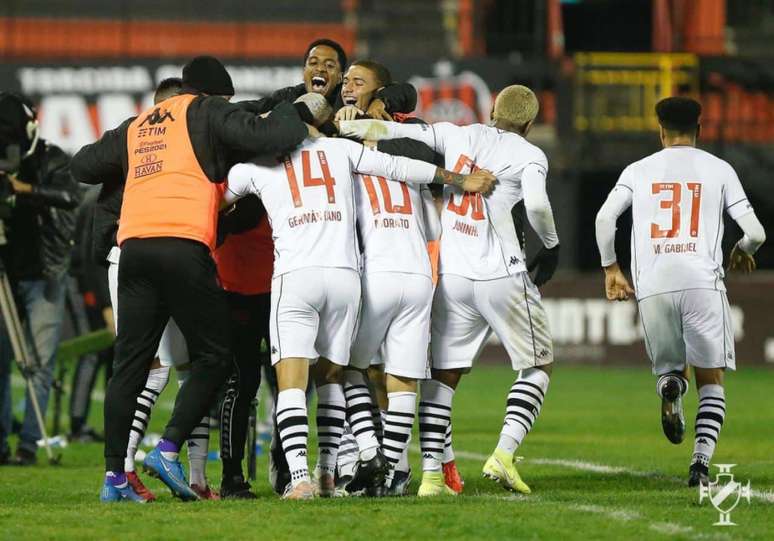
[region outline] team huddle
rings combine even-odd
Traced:
[[[417,99],[410,85],[393,83],[386,67],[372,61],[354,62],[345,73],[346,57],[336,42],[317,40],[305,54],[304,83],[255,102],[229,103],[234,91],[226,69],[212,57],[199,57],[184,67],[182,79],[160,85],[156,105],[85,147],[73,159],[74,176],[83,182],[103,184],[104,199],[117,198],[107,250],[117,328],[115,370],[105,397],[106,474],[100,500],[145,502],[155,499],[134,470],[136,449],[172,365],[186,369],[173,413],[161,440],[144,460],[145,471],[163,481],[180,499],[255,498],[242,473],[248,410],[260,382],[260,343],[268,349],[267,375],[274,394],[275,448],[272,453],[273,486],[286,500],[355,495],[406,495],[411,476],[406,455],[417,415],[423,468],[418,497],[455,495],[464,491],[451,448],[453,398],[462,376],[470,371],[493,332],[501,342],[517,377],[507,392],[503,428],[482,473],[509,491],[531,493],[516,468],[516,453],[539,416],[550,382],[554,360],[551,335],[538,288],[551,279],[558,264],[559,241],[547,192],[548,159],[526,139],[540,108],[535,94],[527,86],[511,85],[497,94],[488,125],[425,124],[397,113],[410,113]],[[608,299],[625,300],[636,295],[662,402],[662,423],[669,440],[679,444],[686,431],[681,399],[688,387],[688,366],[694,366],[700,402],[689,484],[704,482],[724,417],[723,370],[734,369],[733,336],[723,284],[722,210],[737,221],[745,234],[732,253],[731,268],[753,270],[753,255],[766,237],[730,165],[694,147],[701,107],[689,98],[666,98],[657,107],[665,149],[627,168],[596,219]],[[219,415],[223,477],[219,495],[208,486],[205,471],[210,409],[226,385]],[[632,206],[632,289],[616,262],[614,243],[616,219]],[[309,390],[316,389],[317,464],[309,468]],[[528,264],[518,209],[522,209],[542,245]],[[187,442],[191,475],[183,470],[178,451]]]

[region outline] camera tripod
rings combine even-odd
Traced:
[[[2,315],[10,340],[15,360],[26,382],[28,392],[44,443],[49,463],[53,465],[59,464],[61,460],[61,454],[54,454],[50,444],[43,416],[39,405],[32,378],[33,373],[39,368],[38,364],[31,355],[15,302],[13,292],[2,260],[0,257],[0,307],[2,311]],[[0,245],[5,244],[4,226],[0,219]]]

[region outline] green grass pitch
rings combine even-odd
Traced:
[[[102,505],[97,501],[102,472],[101,445],[72,445],[65,450],[62,466],[0,467],[0,539],[131,539],[144,540],[259,539],[382,539],[774,539],[774,410],[771,395],[774,372],[761,368],[742,370],[727,377],[728,415],[713,462],[735,464],[736,480],[751,481],[754,494],[750,504],[742,500],[732,513],[733,527],[713,527],[719,513],[706,501],[698,504],[698,491],[684,486],[692,447],[692,428],[682,446],[671,445],[661,433],[655,381],[645,364],[638,368],[567,367],[559,365],[555,371],[542,415],[518,454],[525,456],[518,469],[534,492],[528,496],[511,495],[480,476],[484,460],[496,442],[504,411],[505,395],[515,375],[506,368],[481,366],[463,380],[454,400],[454,443],[458,463],[466,483],[464,495],[427,500],[412,497],[396,499],[343,499],[285,503],[273,495],[266,480],[266,459],[259,460],[258,501],[179,503],[155,480],[146,481],[160,498],[153,505]],[[685,404],[690,426],[696,410],[696,395],[692,386]],[[157,410],[150,430],[159,431],[169,412]],[[219,463],[208,463],[210,483],[219,484]],[[411,491],[416,492],[419,455],[411,454],[415,475]],[[175,385],[171,384],[161,401],[173,401]]]

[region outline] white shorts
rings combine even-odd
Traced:
[[[726,292],[706,289],[692,289],[650,296],[639,301],[639,310],[644,332],[647,353],[653,364],[653,373],[657,375],[684,370],[686,364],[702,368],[727,368],[735,371],[734,334]]]
[[[319,357],[323,357],[338,365],[348,366],[350,350],[357,323],[361,290],[359,274],[354,270],[343,268],[311,267],[288,272],[272,279],[270,337],[272,366],[284,358],[304,358],[314,361]]]
[[[360,369],[367,369],[379,355],[381,346],[385,373],[407,378],[422,379],[429,377],[428,350],[430,335],[430,316],[434,285],[429,277],[418,274],[387,272],[366,273],[362,277],[362,307],[358,330],[352,348],[350,365]]]
[[[444,274],[440,276],[432,307],[432,336],[431,340],[432,362],[433,369],[470,369],[480,353],[489,335],[494,331],[509,355],[514,371],[553,363],[553,348],[548,322],[537,287],[533,283],[525,271],[515,275],[492,280],[473,280],[456,275]]]
[[[161,366],[167,367],[184,365],[190,362],[186,341],[181,331],[174,320],[170,318],[163,332],[156,355],[159,359]],[[109,255],[108,280],[109,290],[114,316],[115,331],[118,332],[118,310],[117,306],[118,264],[120,257],[120,248],[113,247]]]

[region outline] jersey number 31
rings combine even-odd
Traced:
[[[651,192],[654,196],[666,191],[671,191],[671,198],[665,199],[660,201],[660,208],[666,210],[671,210],[671,226],[667,229],[661,229],[659,225],[655,223],[651,223],[651,238],[673,238],[680,235],[681,223],[681,208],[682,184],[678,182],[672,182],[668,183],[653,183]],[[692,195],[691,200],[690,228],[689,233],[691,237],[698,237],[699,219],[702,186],[701,183],[691,182],[685,184]]]

